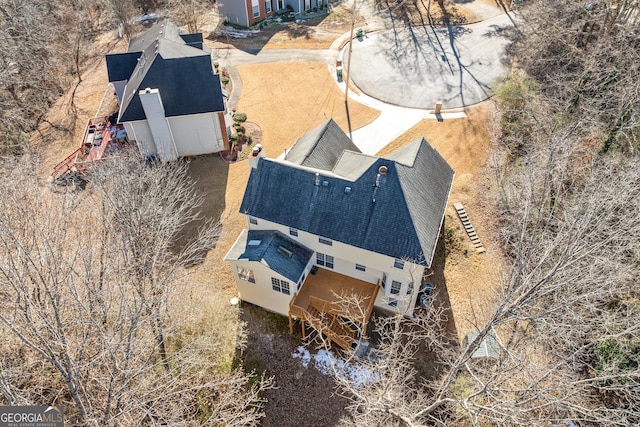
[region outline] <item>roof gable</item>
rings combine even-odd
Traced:
[[[123,122],[147,119],[139,98],[138,92],[148,87],[159,89],[165,110],[166,117],[212,112],[223,111],[224,107],[219,75],[213,73],[211,66],[211,57],[205,53],[183,57],[173,55],[175,51],[174,47],[150,51],[152,46],[142,54],[138,65],[127,84],[120,111],[119,121]],[[197,49],[184,45],[191,51],[197,51]],[[161,53],[166,53],[166,59]]]
[[[168,21],[157,23],[148,30],[131,40],[127,53],[106,56],[109,82],[128,80],[120,103],[119,122],[142,120],[146,119],[138,93],[148,87],[159,89],[165,110],[166,117],[224,111],[223,97],[219,76],[213,72],[210,53],[202,49],[202,33],[181,35],[178,27]]]
[[[285,159],[290,162],[303,166],[326,170],[332,170],[338,159],[344,150],[350,150],[356,152],[361,152],[355,145],[331,118],[324,122],[301,137],[296,142],[286,154]]]

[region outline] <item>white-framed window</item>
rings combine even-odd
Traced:
[[[394,268],[401,269],[401,271],[404,267],[404,260],[399,259],[395,259],[394,262]]]
[[[365,272],[366,270],[366,266],[358,264],[355,264],[355,268],[356,270]]]
[[[332,246],[332,242],[331,240],[320,237],[318,239],[319,243],[330,246]]]
[[[253,13],[253,17],[256,18],[260,16],[260,10],[259,5],[257,5],[252,7]]]
[[[275,278],[271,278],[272,285],[272,289],[275,291],[280,292],[287,295],[290,295],[290,287],[289,282]]]
[[[393,307],[397,307],[398,303],[398,300],[394,298],[389,298],[388,305],[388,306]]]
[[[289,233],[291,236],[298,237],[298,230],[293,228],[289,228]]]
[[[258,223],[257,219],[252,217],[249,217],[249,220],[250,224],[257,225]]]
[[[236,266],[236,269],[238,277],[242,280],[247,281],[252,283],[256,283],[255,282],[254,272],[251,270],[240,266]]]
[[[391,284],[390,291],[390,293],[396,295],[400,294],[400,292],[402,284],[401,282],[393,280]]]
[[[316,253],[316,263],[321,266],[332,269],[334,268],[334,257],[332,256],[320,253]]]
[[[273,12],[272,11],[272,9],[271,0],[267,0],[266,2],[265,0],[265,9],[267,13]]]

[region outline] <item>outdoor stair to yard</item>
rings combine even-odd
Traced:
[[[335,343],[342,348],[346,350],[350,349],[354,341],[354,331],[350,328],[342,323],[338,316],[332,315],[320,310],[313,306],[309,306],[305,318],[314,328],[327,337],[330,341]]]
[[[454,203],[454,207],[464,227],[467,234],[478,253],[482,253],[486,251],[479,238],[470,220],[462,203]]]

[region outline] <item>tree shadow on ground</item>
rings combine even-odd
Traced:
[[[174,244],[174,250],[177,252],[196,239],[199,231],[204,225],[211,221],[216,222],[221,222],[221,217],[226,207],[225,200],[225,196],[228,180],[229,165],[221,159],[221,157],[215,154],[197,156],[190,160],[188,166],[188,176],[193,181],[196,192],[203,197],[203,202],[199,209],[200,211],[200,218],[185,225],[181,231],[180,236]],[[197,258],[204,260],[206,254],[206,250]],[[243,191],[245,188],[238,188],[238,191]]]
[[[312,366],[312,362],[305,368],[300,358],[294,358],[293,355],[302,343],[294,329],[294,335],[288,335],[288,321],[286,317],[269,312],[252,304],[244,302],[242,304],[241,318],[247,325],[247,346],[243,353],[239,355],[246,370],[255,367],[263,369],[266,375],[275,377],[275,388],[263,392],[267,401],[264,407],[266,415],[260,425],[264,427],[277,427],[298,426],[321,427],[336,425],[346,413],[344,409],[348,401],[335,393],[335,382],[332,376],[323,374]],[[314,348],[308,348],[313,352]]]

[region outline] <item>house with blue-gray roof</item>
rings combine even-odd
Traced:
[[[123,124],[129,139],[136,142],[142,155],[166,161],[174,160],[179,157],[213,153],[229,149],[229,130],[225,118],[225,100],[219,76],[214,70],[210,52],[204,47],[202,34],[182,34],[179,28],[167,21],[157,23],[149,29],[131,40],[125,53],[107,55],[106,60],[109,82],[113,85],[119,106],[117,122]]]
[[[361,291],[364,313],[374,306],[411,316],[418,303],[418,296],[433,260],[454,176],[454,172],[443,157],[421,137],[387,156],[378,157],[362,153],[331,118],[302,137],[280,158],[267,158],[259,147],[250,157],[251,171],[240,210],[246,216],[247,227],[224,259],[233,265],[237,286],[241,299],[295,319],[305,320],[305,312],[330,306],[344,287]]]

